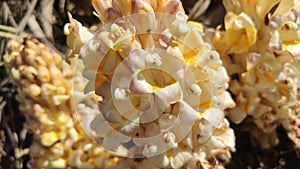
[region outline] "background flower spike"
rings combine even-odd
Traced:
[[[83,90],[82,85],[84,79],[80,79],[80,83],[76,83],[76,79],[81,78],[78,74],[72,70],[73,68],[62,60],[62,57],[57,54],[36,39],[30,37],[26,37],[8,41],[8,51],[4,58],[6,67],[10,73],[10,77],[18,89],[18,93],[17,98],[20,103],[19,108],[26,118],[26,128],[34,134],[34,140],[28,151],[33,161],[28,164],[29,168],[65,168],[69,167],[80,168],[113,168],[118,160],[112,156],[102,148],[93,143],[91,139],[87,136],[77,118],[72,105],[72,98],[77,98],[80,102],[79,106],[83,107],[85,111],[89,111],[91,105],[86,105],[88,98],[84,98],[79,96],[71,96],[72,82],[74,89]]]

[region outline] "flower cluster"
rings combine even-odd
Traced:
[[[299,115],[299,96],[298,92],[300,85],[299,53],[300,49],[299,8],[299,2],[291,0],[254,1],[230,0],[222,1],[227,11],[225,18],[225,31],[218,29],[213,34],[212,41],[214,46],[220,54],[228,73],[232,78],[229,89],[231,92],[237,105],[235,108],[228,110],[228,116],[230,120],[236,123],[242,122],[246,117],[250,117],[259,129],[251,129],[253,135],[259,142],[263,148],[268,148],[277,144],[276,129],[280,124],[289,131],[294,123]],[[263,136],[257,133],[264,133]]]
[[[18,100],[20,103],[19,109],[26,116],[26,126],[34,135],[34,140],[30,148],[29,155],[33,158],[29,166],[31,168],[65,168],[69,167],[78,168],[109,168],[116,164],[118,159],[113,157],[102,148],[93,143],[91,139],[84,133],[82,128],[76,117],[71,105],[71,83],[80,77],[74,75],[71,67],[62,60],[61,56],[52,51],[43,44],[34,39],[29,37],[14,40],[10,40],[8,44],[8,52],[5,57],[6,65],[14,84],[18,87]],[[81,97],[79,105],[89,108],[88,99]],[[74,88],[80,90],[82,83],[74,83]]]
[[[8,52],[4,57],[6,67],[14,84],[18,87],[17,99],[20,103],[19,108],[26,118],[26,126],[35,136],[29,152],[32,159],[29,168],[147,168],[151,169],[168,168],[205,168],[223,168],[231,158],[231,152],[235,152],[235,136],[228,120],[238,124],[243,122],[257,143],[263,148],[270,148],[278,143],[276,128],[282,126],[292,141],[300,148],[300,63],[300,2],[296,0],[272,0],[268,1],[250,0],[222,0],[227,12],[224,21],[224,29],[220,27],[205,30],[200,23],[189,21],[180,0],[91,0],[101,23],[94,28],[86,28],[69,14],[70,23],[66,24],[64,30],[67,40],[66,62],[56,53],[37,40],[27,36],[12,40],[7,45]],[[206,37],[210,37],[211,45]]]
[[[235,106],[235,104],[227,90],[229,79],[218,54],[205,39],[201,25],[194,22],[188,22],[180,1],[176,0],[158,1],[130,0],[114,0],[110,1],[94,0],[93,4],[101,21],[101,29],[95,33],[90,32],[70,16],[70,24],[66,24],[65,31],[71,52],[67,56],[79,56],[79,50],[84,64],[83,75],[88,81],[83,93],[77,93],[97,101],[98,105],[80,115],[85,120],[81,121],[87,132],[98,144],[120,156],[118,168],[208,168],[222,166],[221,161],[229,162],[230,158],[230,151],[235,151],[235,139],[233,131],[224,117],[224,110]],[[76,111],[85,109],[80,106],[76,106]],[[98,113],[88,113],[96,111],[98,106]]]

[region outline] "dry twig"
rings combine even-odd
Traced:
[[[17,27],[18,27],[18,26],[14,18],[13,17],[12,13],[6,2],[4,2],[3,5],[3,9],[4,19],[3,19],[6,24],[8,18],[8,20],[9,20],[12,25],[12,26]]]
[[[28,21],[30,18],[32,14],[32,12],[33,12],[38,0],[32,0],[32,2],[28,5],[28,9],[25,15],[22,19],[18,25],[18,32],[22,32],[25,28],[28,22]]]
[[[42,27],[47,38],[53,41],[53,31],[52,27],[53,21],[53,12],[54,0],[42,0],[41,3],[41,13],[40,20],[42,24]]]
[[[189,14],[189,18],[197,18],[203,14],[205,12],[209,6],[211,2],[211,0],[198,0],[193,7]]]

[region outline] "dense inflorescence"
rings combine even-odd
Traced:
[[[35,39],[27,37],[14,40],[10,40],[8,44],[8,52],[5,56],[5,60],[6,66],[14,83],[18,88],[18,92],[17,99],[20,103],[19,108],[26,118],[26,128],[34,134],[34,141],[30,148],[29,153],[32,159],[29,165],[30,168],[65,168],[69,167],[80,168],[107,168],[111,167],[117,162],[117,158],[113,157],[102,148],[93,143],[91,139],[85,134],[79,122],[71,105],[71,82],[78,77],[73,74],[72,67],[64,62],[60,56]],[[74,89],[80,90],[81,83],[74,83]],[[86,103],[88,99],[82,97],[78,102],[82,104]]]
[[[112,1],[93,1],[94,6],[101,21],[101,28],[96,32],[90,31],[70,16],[70,23],[65,26],[69,50],[66,56],[70,58],[79,56],[83,59],[84,67],[83,74],[89,81],[85,88],[85,93],[90,96],[94,94],[99,107],[99,113],[84,120],[83,124],[91,137],[100,145],[120,156],[118,167],[123,168],[129,167],[136,168],[208,168],[221,166],[230,160],[230,151],[235,151],[235,139],[233,131],[224,117],[224,109],[235,106],[235,104],[226,90],[229,79],[218,54],[204,38],[201,24],[193,22],[188,22],[180,1],[129,1],[114,0]]]
[[[225,31],[217,29],[212,38],[212,43],[220,54],[227,71],[232,78],[229,89],[234,97],[237,105],[235,108],[228,110],[228,116],[230,120],[236,123],[242,122],[246,117],[250,117],[255,124],[248,127],[252,134],[261,147],[268,148],[277,144],[276,128],[280,125],[284,127],[287,131],[293,133],[299,129],[299,90],[300,84],[299,73],[299,49],[300,45],[299,26],[299,2],[290,0],[256,1],[237,1],[227,0],[223,2],[227,12],[224,20],[225,24]],[[256,125],[259,129],[254,129]]]
[[[179,0],[92,0],[92,4],[101,23],[88,29],[68,14],[70,23],[66,24],[64,29],[67,39],[66,61],[59,55],[37,40],[28,36],[10,40],[7,46],[7,53],[4,58],[6,67],[14,84],[18,90],[17,99],[20,103],[19,108],[26,118],[26,128],[34,134],[34,140],[29,149],[31,160],[27,167],[34,168],[169,168],[224,168],[231,158],[231,152],[235,151],[235,135],[229,121],[239,124],[243,122],[257,144],[266,149],[278,144],[276,129],[282,125],[290,139],[300,148],[300,110],[299,105],[300,93],[300,32],[299,21],[300,3],[296,0],[247,1],[241,0],[222,0],[227,12],[224,21],[224,30],[221,26],[214,29],[205,29],[200,23],[189,21]]]

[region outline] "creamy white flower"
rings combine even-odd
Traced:
[[[228,110],[228,115],[229,119],[236,123],[241,123],[246,117],[250,117],[257,126],[250,126],[249,129],[254,137],[261,141],[264,148],[273,146],[278,143],[276,138],[272,141],[268,139],[276,136],[276,131],[277,126],[282,125],[289,131],[291,118],[291,114],[298,114],[297,109],[299,103],[295,102],[296,94],[296,90],[299,86],[299,78],[292,74],[298,74],[300,68],[290,69],[292,67],[299,67],[299,1],[288,0],[256,1],[225,0],[223,3],[227,11],[225,19],[225,31],[217,30],[215,36],[212,40],[224,61],[227,69],[230,75],[235,78],[230,84],[230,90],[234,94],[237,107]],[[267,137],[259,139],[261,133],[265,133]]]
[[[221,144],[216,137],[212,137],[217,129],[222,128],[222,133],[229,130],[228,126],[222,127],[224,119],[223,110],[228,107],[235,106],[226,89],[229,79],[217,52],[213,50],[210,44],[203,39],[203,27],[195,23],[188,23],[180,1],[176,0],[159,1],[129,0],[124,1],[116,0],[108,1],[92,0],[93,4],[102,23],[102,27],[81,49],[84,66],[83,75],[89,80],[85,88],[85,93],[76,94],[83,98],[91,93],[95,93],[93,104],[87,106],[84,102],[78,105],[80,117],[84,122],[84,126],[96,142],[111,151],[121,156],[144,158],[136,161],[129,159],[122,158],[119,164],[120,168],[130,167],[135,168],[145,167],[152,168],[166,167],[171,168],[184,168],[193,161],[200,161],[202,167],[210,165],[205,154],[209,153],[211,158],[216,155],[223,154],[230,154],[228,147],[233,145],[234,137],[224,139],[227,144]],[[202,147],[206,142],[216,150],[210,152],[204,149],[194,153],[194,148]],[[94,103],[98,103],[99,111],[95,113],[96,107]],[[88,115],[87,110],[93,112]],[[234,147],[229,149],[234,151]]]

